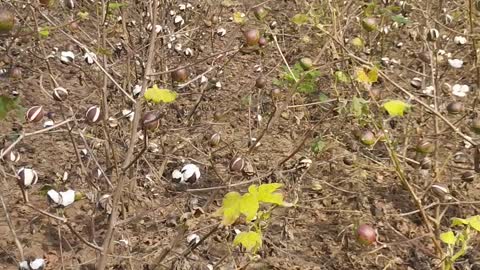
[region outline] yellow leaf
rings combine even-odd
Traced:
[[[480,232],[480,215],[478,215],[468,218],[469,225],[478,232]]]
[[[363,68],[358,68],[356,72],[356,80],[359,82],[363,83],[370,84],[370,80],[367,74],[364,70]]]
[[[445,243],[449,245],[454,245],[456,242],[456,238],[453,232],[451,231],[447,231],[449,232],[441,233],[440,236],[440,240]]]
[[[170,103],[176,100],[177,94],[177,93],[168,89],[159,89],[157,85],[156,84],[149,88],[145,91],[145,92],[144,96],[147,101],[150,101],[156,104],[163,102],[164,103]]]
[[[233,15],[233,21],[238,24],[244,24],[245,22],[245,14],[241,12],[235,12]]]
[[[216,214],[223,215],[223,219],[222,224],[227,226],[232,224],[237,220],[240,215],[240,205],[242,197],[238,192],[229,192],[224,197],[222,206]]]
[[[237,235],[234,240],[234,245],[242,245],[247,251],[255,253],[262,245],[262,234],[259,232],[250,231],[248,232],[242,232]]]
[[[403,116],[406,111],[409,110],[410,106],[410,105],[402,101],[398,100],[391,100],[383,104],[383,108],[387,111],[390,116]]]
[[[271,183],[269,184],[263,184],[257,187],[256,185],[251,185],[248,190],[250,194],[254,194],[257,198],[258,202],[270,203],[280,205],[284,204],[283,199],[283,195],[280,193],[273,193],[283,186],[283,184],[277,183]]]
[[[370,83],[373,83],[378,81],[378,68],[376,67],[372,68],[368,73],[368,78]]]
[[[239,208],[240,208],[240,212],[245,215],[247,221],[249,221],[253,220],[256,216],[257,212],[259,208],[259,203],[255,194],[247,193],[242,196]]]

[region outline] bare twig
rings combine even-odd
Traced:
[[[24,261],[24,253],[23,248],[16,234],[14,225],[11,221],[9,214],[2,195],[0,193],[0,200],[2,204],[3,209],[5,213],[6,218],[9,229],[14,239],[16,245],[20,254],[20,260],[23,261]]]

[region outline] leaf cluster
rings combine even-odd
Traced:
[[[223,200],[222,207],[218,210],[216,214],[223,217],[222,224],[226,226],[234,224],[242,215],[248,223],[258,219],[261,217],[266,218],[270,216],[260,211],[259,212],[260,204],[269,204],[277,206],[285,205],[284,198],[282,193],[276,191],[284,185],[277,183],[269,183],[271,184],[252,185],[248,188],[248,192],[242,195],[237,192],[230,192],[225,195]],[[235,237],[234,242],[235,245],[242,245],[248,251],[255,253],[262,246],[262,234],[260,229],[257,225],[257,230],[254,231],[242,232]]]
[[[291,66],[291,72],[285,65],[279,79],[273,81],[273,84],[277,86],[287,88],[294,89],[300,93],[309,94],[316,92],[316,82],[320,75],[321,75],[320,71],[312,69],[313,70],[305,70],[298,61],[292,68]]]

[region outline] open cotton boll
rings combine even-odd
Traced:
[[[448,59],[448,62],[450,66],[457,69],[462,68],[463,64],[463,61],[459,59]]]
[[[47,194],[50,200],[57,205],[65,207],[71,204],[75,201],[75,191],[70,189],[64,192],[58,192],[52,189],[47,192]]]
[[[62,51],[60,57],[61,62],[65,64],[69,64],[74,61],[75,57],[74,53],[70,51]]]
[[[172,180],[177,183],[183,183],[184,181],[182,172],[181,172],[178,170],[174,170],[172,173]]]
[[[195,183],[200,177],[201,176],[200,171],[198,166],[194,164],[186,164],[182,169],[181,171],[183,175],[183,180],[187,183]]]
[[[31,269],[32,270],[40,270],[44,269],[45,264],[45,260],[41,258],[38,258],[36,259],[29,264]]]
[[[23,261],[19,263],[19,270],[30,270],[30,269],[29,265],[27,261]]]
[[[454,39],[454,43],[458,45],[462,45],[466,44],[467,40],[465,37],[461,36],[456,36]]]
[[[59,204],[61,200],[61,198],[60,194],[56,191],[52,189],[47,192],[48,199],[49,198],[53,203],[58,204]]]
[[[456,84],[452,86],[452,94],[459,97],[465,97],[470,90],[469,86],[468,85],[464,85]]]
[[[75,191],[70,189],[64,192],[60,192],[60,193],[62,200],[61,205],[63,205],[65,207],[71,204],[75,201]]]

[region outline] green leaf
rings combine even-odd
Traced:
[[[321,139],[322,138],[317,138],[314,142],[311,147],[311,149],[314,154],[318,154],[322,152],[325,148],[327,146],[326,142]]]
[[[233,21],[238,24],[242,24],[241,25],[245,23],[245,14],[241,12],[235,12],[233,15]]]
[[[349,83],[350,81],[350,77],[345,72],[341,71],[337,71],[334,73],[336,81],[338,81],[344,83]]]
[[[157,85],[156,84],[149,88],[145,91],[145,92],[144,96],[147,101],[150,101],[156,104],[163,102],[164,103],[170,103],[176,100],[177,94],[176,92],[166,89],[159,89]]]
[[[49,27],[40,27],[38,31],[40,36],[43,38],[47,38],[49,35]]]
[[[352,113],[354,117],[359,118],[363,116],[366,111],[367,113],[368,109],[368,102],[362,98],[354,97],[353,98],[351,104],[351,113]]]
[[[16,100],[7,96],[3,95],[0,95],[0,120],[4,119],[10,111],[15,109],[18,108],[18,105]]]
[[[401,25],[409,24],[410,23],[409,19],[400,14],[396,15],[395,15],[390,18],[395,22],[396,22]]]
[[[405,112],[409,110],[410,106],[410,105],[402,101],[398,100],[391,100],[383,104],[383,108],[387,111],[390,116],[403,116]]]
[[[445,243],[449,245],[454,245],[456,242],[456,238],[453,232],[451,231],[447,231],[449,232],[441,233],[440,236],[440,240]]]
[[[260,232],[248,231],[250,232],[242,232],[237,235],[234,240],[234,245],[242,245],[246,250],[250,252],[255,253],[261,248],[262,244],[262,236]]]
[[[230,192],[225,195],[223,200],[222,207],[218,210],[216,214],[218,215],[222,215],[223,217],[222,224],[226,226],[233,224],[238,218],[240,215],[240,205],[242,198],[242,196],[237,192]]]
[[[468,218],[468,222],[470,226],[471,227],[477,231],[478,232],[480,232],[480,215],[478,215]]]
[[[259,202],[256,195],[251,193],[247,193],[242,196],[241,201],[239,207],[240,212],[245,215],[246,220],[248,221],[252,221],[256,216],[257,212],[259,208]]]
[[[108,4],[108,8],[109,10],[113,10],[118,9],[126,5],[125,3],[117,3],[113,2]]]
[[[297,25],[300,26],[309,22],[309,17],[305,14],[300,14],[302,13],[294,15],[291,19],[291,21]]]

